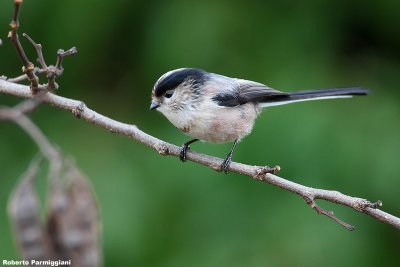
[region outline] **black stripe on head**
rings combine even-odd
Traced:
[[[161,78],[156,84],[154,88],[154,92],[155,96],[159,97],[163,95],[166,91],[174,89],[181,84],[186,81],[190,81],[194,88],[198,88],[199,85],[204,84],[205,80],[205,76],[206,72],[200,69],[190,68],[185,68],[171,73],[166,76]]]

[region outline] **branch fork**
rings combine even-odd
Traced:
[[[25,74],[14,79],[8,79],[14,82],[18,82],[27,79],[29,80],[32,94],[36,94],[42,90],[49,91],[58,89],[58,85],[54,80],[61,75],[63,72],[62,62],[64,57],[73,55],[77,53],[77,49],[74,47],[66,51],[60,49],[57,53],[57,60],[55,65],[47,66],[43,54],[41,45],[34,42],[32,38],[25,33],[22,35],[35,47],[38,57],[37,61],[42,68],[38,69],[29,60],[20,42],[18,32],[19,24],[19,20],[18,20],[20,8],[24,0],[14,0],[14,12],[13,17],[10,23],[11,30],[8,35],[14,46],[23,64],[22,71]],[[39,82],[37,74],[45,73],[49,83],[42,85]]]
[[[338,218],[334,215],[333,211],[328,211],[322,208],[315,203],[314,197],[304,196],[303,197],[304,199],[309,206],[317,212],[317,214],[321,215],[321,214],[326,216],[345,228],[350,231],[352,231],[356,228],[354,226],[347,223],[346,223]]]

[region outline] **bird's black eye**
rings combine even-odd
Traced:
[[[167,98],[171,98],[173,96],[174,92],[173,90],[169,90],[165,93],[165,97]]]

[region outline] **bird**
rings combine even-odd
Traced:
[[[230,77],[205,71],[197,68],[181,68],[165,72],[156,82],[152,90],[150,109],[159,111],[177,128],[192,139],[181,146],[179,157],[182,162],[186,161],[186,156],[191,144],[199,140],[211,143],[219,144],[233,142],[232,147],[221,165],[221,171],[229,172],[233,154],[238,142],[251,133],[256,119],[264,108],[305,101],[341,98],[347,98],[360,95],[367,95],[370,91],[361,87],[351,87],[285,92],[279,91],[259,82]]]

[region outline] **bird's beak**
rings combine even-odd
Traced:
[[[152,110],[157,109],[160,105],[158,101],[154,100],[153,99],[150,106],[150,110]]]

